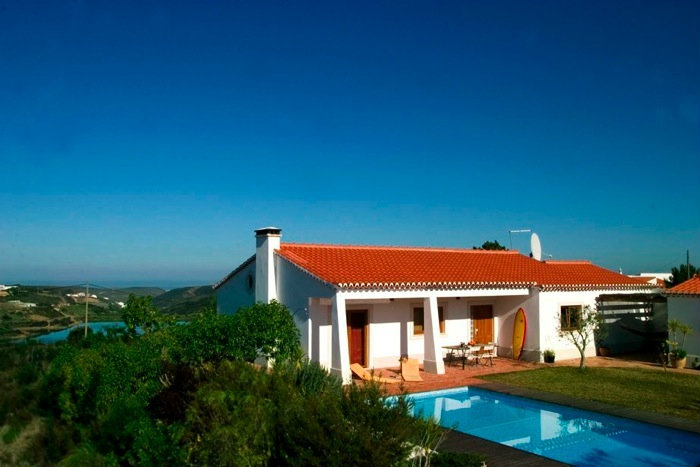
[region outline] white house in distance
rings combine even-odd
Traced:
[[[631,278],[584,261],[539,261],[514,251],[490,251],[467,249],[306,244],[281,242],[281,228],[268,227],[256,230],[256,253],[215,285],[220,313],[234,313],[241,307],[275,299],[289,307],[300,330],[302,347],[309,358],[320,363],[347,382],[351,379],[350,364],[357,362],[369,368],[397,367],[400,356],[407,355],[422,361],[425,372],[444,373],[443,346],[474,340],[481,343],[496,342],[500,356],[511,356],[514,315],[521,306],[527,314],[527,332],[522,359],[539,361],[543,350],[550,348],[556,351],[558,359],[578,357],[576,347],[557,336],[557,321],[566,319],[585,305],[595,306],[596,298],[603,293],[640,294],[657,292],[658,288],[642,279]],[[592,344],[587,351],[595,355]]]
[[[684,346],[687,353],[687,365],[690,366],[695,359],[700,357],[700,276],[696,275],[694,277],[666,291],[668,315],[669,320],[675,320],[688,325],[693,328],[693,333],[687,337]]]

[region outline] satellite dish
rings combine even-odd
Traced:
[[[531,253],[533,258],[541,262],[542,256],[542,252],[540,240],[537,234],[533,232],[531,236]]]

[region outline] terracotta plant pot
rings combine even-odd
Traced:
[[[685,368],[686,362],[687,357],[683,357],[682,359],[676,359],[672,358],[671,361],[672,366],[677,369],[684,368]]]
[[[599,346],[598,351],[599,356],[604,357],[608,357],[610,354],[610,349],[606,347],[600,347]]]

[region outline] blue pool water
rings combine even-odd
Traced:
[[[700,465],[700,435],[598,413],[581,410],[476,388],[463,387],[408,396],[414,401],[414,415],[435,418],[442,426],[567,463],[580,467],[681,466],[695,467]]]
[[[77,324],[72,327],[48,333],[35,338],[36,341],[43,344],[51,344],[68,339],[68,335],[73,329],[82,328],[85,324]],[[96,322],[88,323],[88,326],[95,332],[103,332],[107,329],[112,328],[117,329],[126,327],[124,323],[118,321],[116,322]]]

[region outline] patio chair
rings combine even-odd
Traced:
[[[471,346],[466,349],[465,355],[464,353],[463,369],[465,365],[469,365],[471,364],[475,366],[479,363],[480,353],[480,347],[473,347]]]
[[[495,344],[487,344],[481,346],[479,352],[479,360],[483,361],[488,360],[489,364],[493,367],[493,361],[495,349]]]
[[[401,360],[401,375],[405,381],[413,382],[424,381],[419,374],[419,364],[417,359],[407,358],[409,357],[403,357]]]
[[[387,378],[376,376],[366,369],[362,367],[359,363],[354,363],[350,365],[351,371],[364,381],[376,381],[382,383],[389,384],[393,384],[400,383],[400,379]]]

